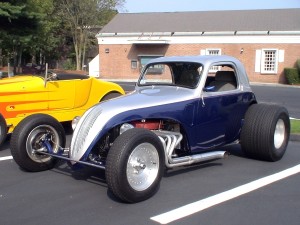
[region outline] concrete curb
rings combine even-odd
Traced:
[[[300,142],[300,134],[291,134],[290,137],[290,141],[295,141]]]

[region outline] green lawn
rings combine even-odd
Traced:
[[[300,120],[294,120],[292,119],[290,120],[291,124],[291,133],[299,133],[300,135]]]

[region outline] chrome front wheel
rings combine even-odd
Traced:
[[[158,176],[159,168],[159,157],[158,153],[156,149],[152,144],[148,143],[142,143],[135,148],[130,155],[128,160],[126,172],[129,185],[136,191],[143,191],[150,187]]]
[[[108,153],[106,164],[106,180],[108,184],[108,188],[112,191],[114,195],[123,201],[132,203],[142,201],[147,199],[154,195],[158,189],[164,170],[164,148],[158,136],[151,131],[139,128],[134,128],[126,131],[119,136],[114,142]]]

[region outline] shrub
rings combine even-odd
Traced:
[[[299,58],[296,62],[296,66],[298,70],[299,74],[300,72],[300,60]]]
[[[68,70],[75,70],[76,69],[76,65],[75,64],[71,59],[67,59],[63,64],[63,69]]]
[[[285,76],[287,80],[288,84],[296,84],[300,83],[299,77],[298,70],[297,68],[285,68],[284,71]]]

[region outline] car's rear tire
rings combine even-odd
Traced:
[[[288,111],[283,107],[275,105],[261,104],[253,104],[247,111],[245,117],[245,122],[242,128],[241,135],[241,146],[246,155],[252,158],[269,161],[275,161],[280,160],[283,156],[286,150],[288,144],[290,133],[290,123]]]
[[[143,201],[154,195],[158,189],[164,170],[164,151],[163,146],[159,138],[152,132],[148,130],[139,128],[132,128],[134,129],[127,130],[116,139],[108,153],[106,165],[106,178],[109,190],[111,190],[116,197],[123,201],[131,203]]]
[[[56,158],[49,156],[37,153],[36,150],[41,149],[45,149],[45,146],[40,142],[44,134],[49,134],[49,137],[51,137],[51,142],[50,144],[54,152],[58,151],[60,147],[65,147],[66,139],[64,129],[60,123],[54,118],[48,115],[42,114],[35,114],[27,117],[19,123],[12,134],[10,144],[11,153],[14,159],[19,166],[24,169],[28,171],[35,172],[47,170],[53,168],[57,160]]]
[[[7,135],[7,125],[5,120],[4,118],[0,113],[0,147],[6,139]]]

